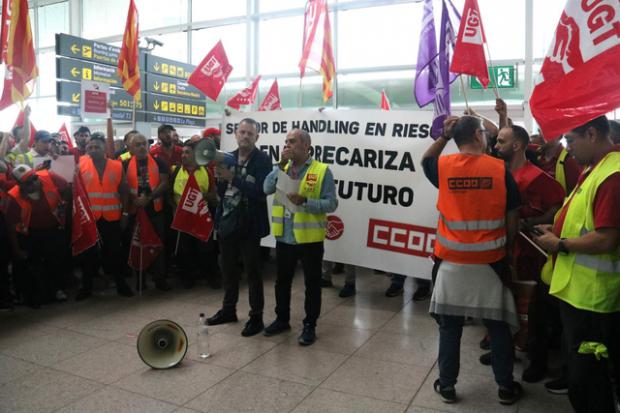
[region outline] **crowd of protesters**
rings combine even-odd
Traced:
[[[225,288],[221,309],[206,320],[209,325],[236,322],[241,270],[247,274],[250,313],[241,335],[275,335],[290,329],[291,285],[297,263],[301,261],[305,285],[305,317],[298,341],[302,345],[314,344],[321,307],[321,289],[333,286],[331,273],[347,273],[341,297],[355,296],[355,267],[323,262],[326,216],[338,206],[331,169],[310,157],[311,135],[298,128],[287,134],[281,161],[276,165],[256,147],[259,127],[250,117],[241,121],[235,132],[237,144],[230,163],[198,164],[194,151],[201,139],[211,139],[219,150],[221,132],[213,127],[182,142],[173,125],[159,125],[156,144],[134,129],[115,142],[111,120],[105,135],[82,126],[74,132],[75,149],[57,135],[40,130],[32,134],[27,107],[22,125],[3,135],[0,145],[0,185],[2,200],[0,219],[0,308],[7,310],[22,303],[33,308],[68,299],[68,280],[80,275],[75,301],[91,297],[101,270],[113,278],[118,295],[130,297],[149,286],[149,277],[159,291],[170,291],[169,277],[176,271],[184,288],[191,288],[202,277],[212,289]],[[432,284],[421,280],[414,300],[430,299],[430,311],[439,326],[439,376],[433,387],[445,403],[456,402],[461,332],[468,318],[481,319],[488,332],[479,345],[490,352],[479,357],[482,364],[492,365],[501,404],[513,404],[524,394],[521,385],[513,379],[514,347],[528,351],[529,361],[521,380],[535,384],[548,376],[549,354],[555,352],[561,361],[561,376],[544,384],[550,393],[570,395],[571,403],[578,412],[612,412],[619,384],[620,356],[620,174],[619,124],[602,116],[572,130],[562,137],[532,135],[509,119],[505,103],[497,99],[498,124],[469,109],[465,116],[447,118],[443,135],[432,144],[422,158],[424,174],[439,191],[439,219]],[[74,156],[76,176],[82,182],[100,240],[72,258],[71,235],[80,230],[70,217],[84,205],[72,199],[72,184],[50,170],[51,161],[62,155]],[[191,176],[193,177],[216,225],[207,241],[171,229],[171,223]],[[143,213],[166,248],[147,262],[144,279],[127,265],[135,226]],[[271,233],[276,237],[275,320],[265,327],[263,320],[264,298],[260,240]],[[299,192],[274,197],[270,224],[266,197],[276,191],[277,179],[285,174],[300,181]],[[392,297],[402,293],[405,276],[395,274],[385,295]],[[456,142],[458,154],[440,155],[450,139]],[[594,354],[605,354],[602,363]],[[457,184],[467,178],[467,186]]]

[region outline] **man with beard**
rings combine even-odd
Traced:
[[[181,157],[182,151],[181,147],[175,145],[174,138],[174,134],[176,133],[176,129],[172,125],[162,124],[158,129],[158,138],[159,142],[150,148],[150,155],[156,158],[163,160],[168,166],[170,169],[173,165],[180,166],[181,164]]]

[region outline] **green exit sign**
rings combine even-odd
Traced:
[[[514,88],[515,86],[516,71],[514,66],[494,66],[491,68],[489,68],[489,76],[490,82],[488,86],[490,89],[496,84],[498,88]],[[476,77],[470,76],[470,89],[482,89],[483,87],[478,81]]]

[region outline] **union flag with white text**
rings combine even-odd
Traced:
[[[187,233],[203,241],[207,241],[210,237],[213,229],[214,223],[208,208],[208,205],[201,192],[199,186],[193,173],[189,177],[182,195],[179,201],[171,227],[173,229]]]
[[[466,0],[463,11],[450,69],[450,72],[457,73],[466,74],[477,77],[478,81],[486,88],[489,82],[488,70],[483,46],[486,40],[479,8],[476,0]]]

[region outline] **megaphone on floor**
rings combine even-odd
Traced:
[[[226,165],[227,166],[231,166],[236,163],[232,154],[218,150],[213,139],[203,138],[198,142],[194,148],[194,157],[197,164],[203,166],[208,164],[213,161],[217,163]]]
[[[188,348],[188,340],[185,331],[175,322],[168,320],[158,320],[150,323],[143,328],[140,333],[137,340],[137,347],[138,353],[143,362],[154,369],[166,369],[174,367],[181,363],[184,358]]]

